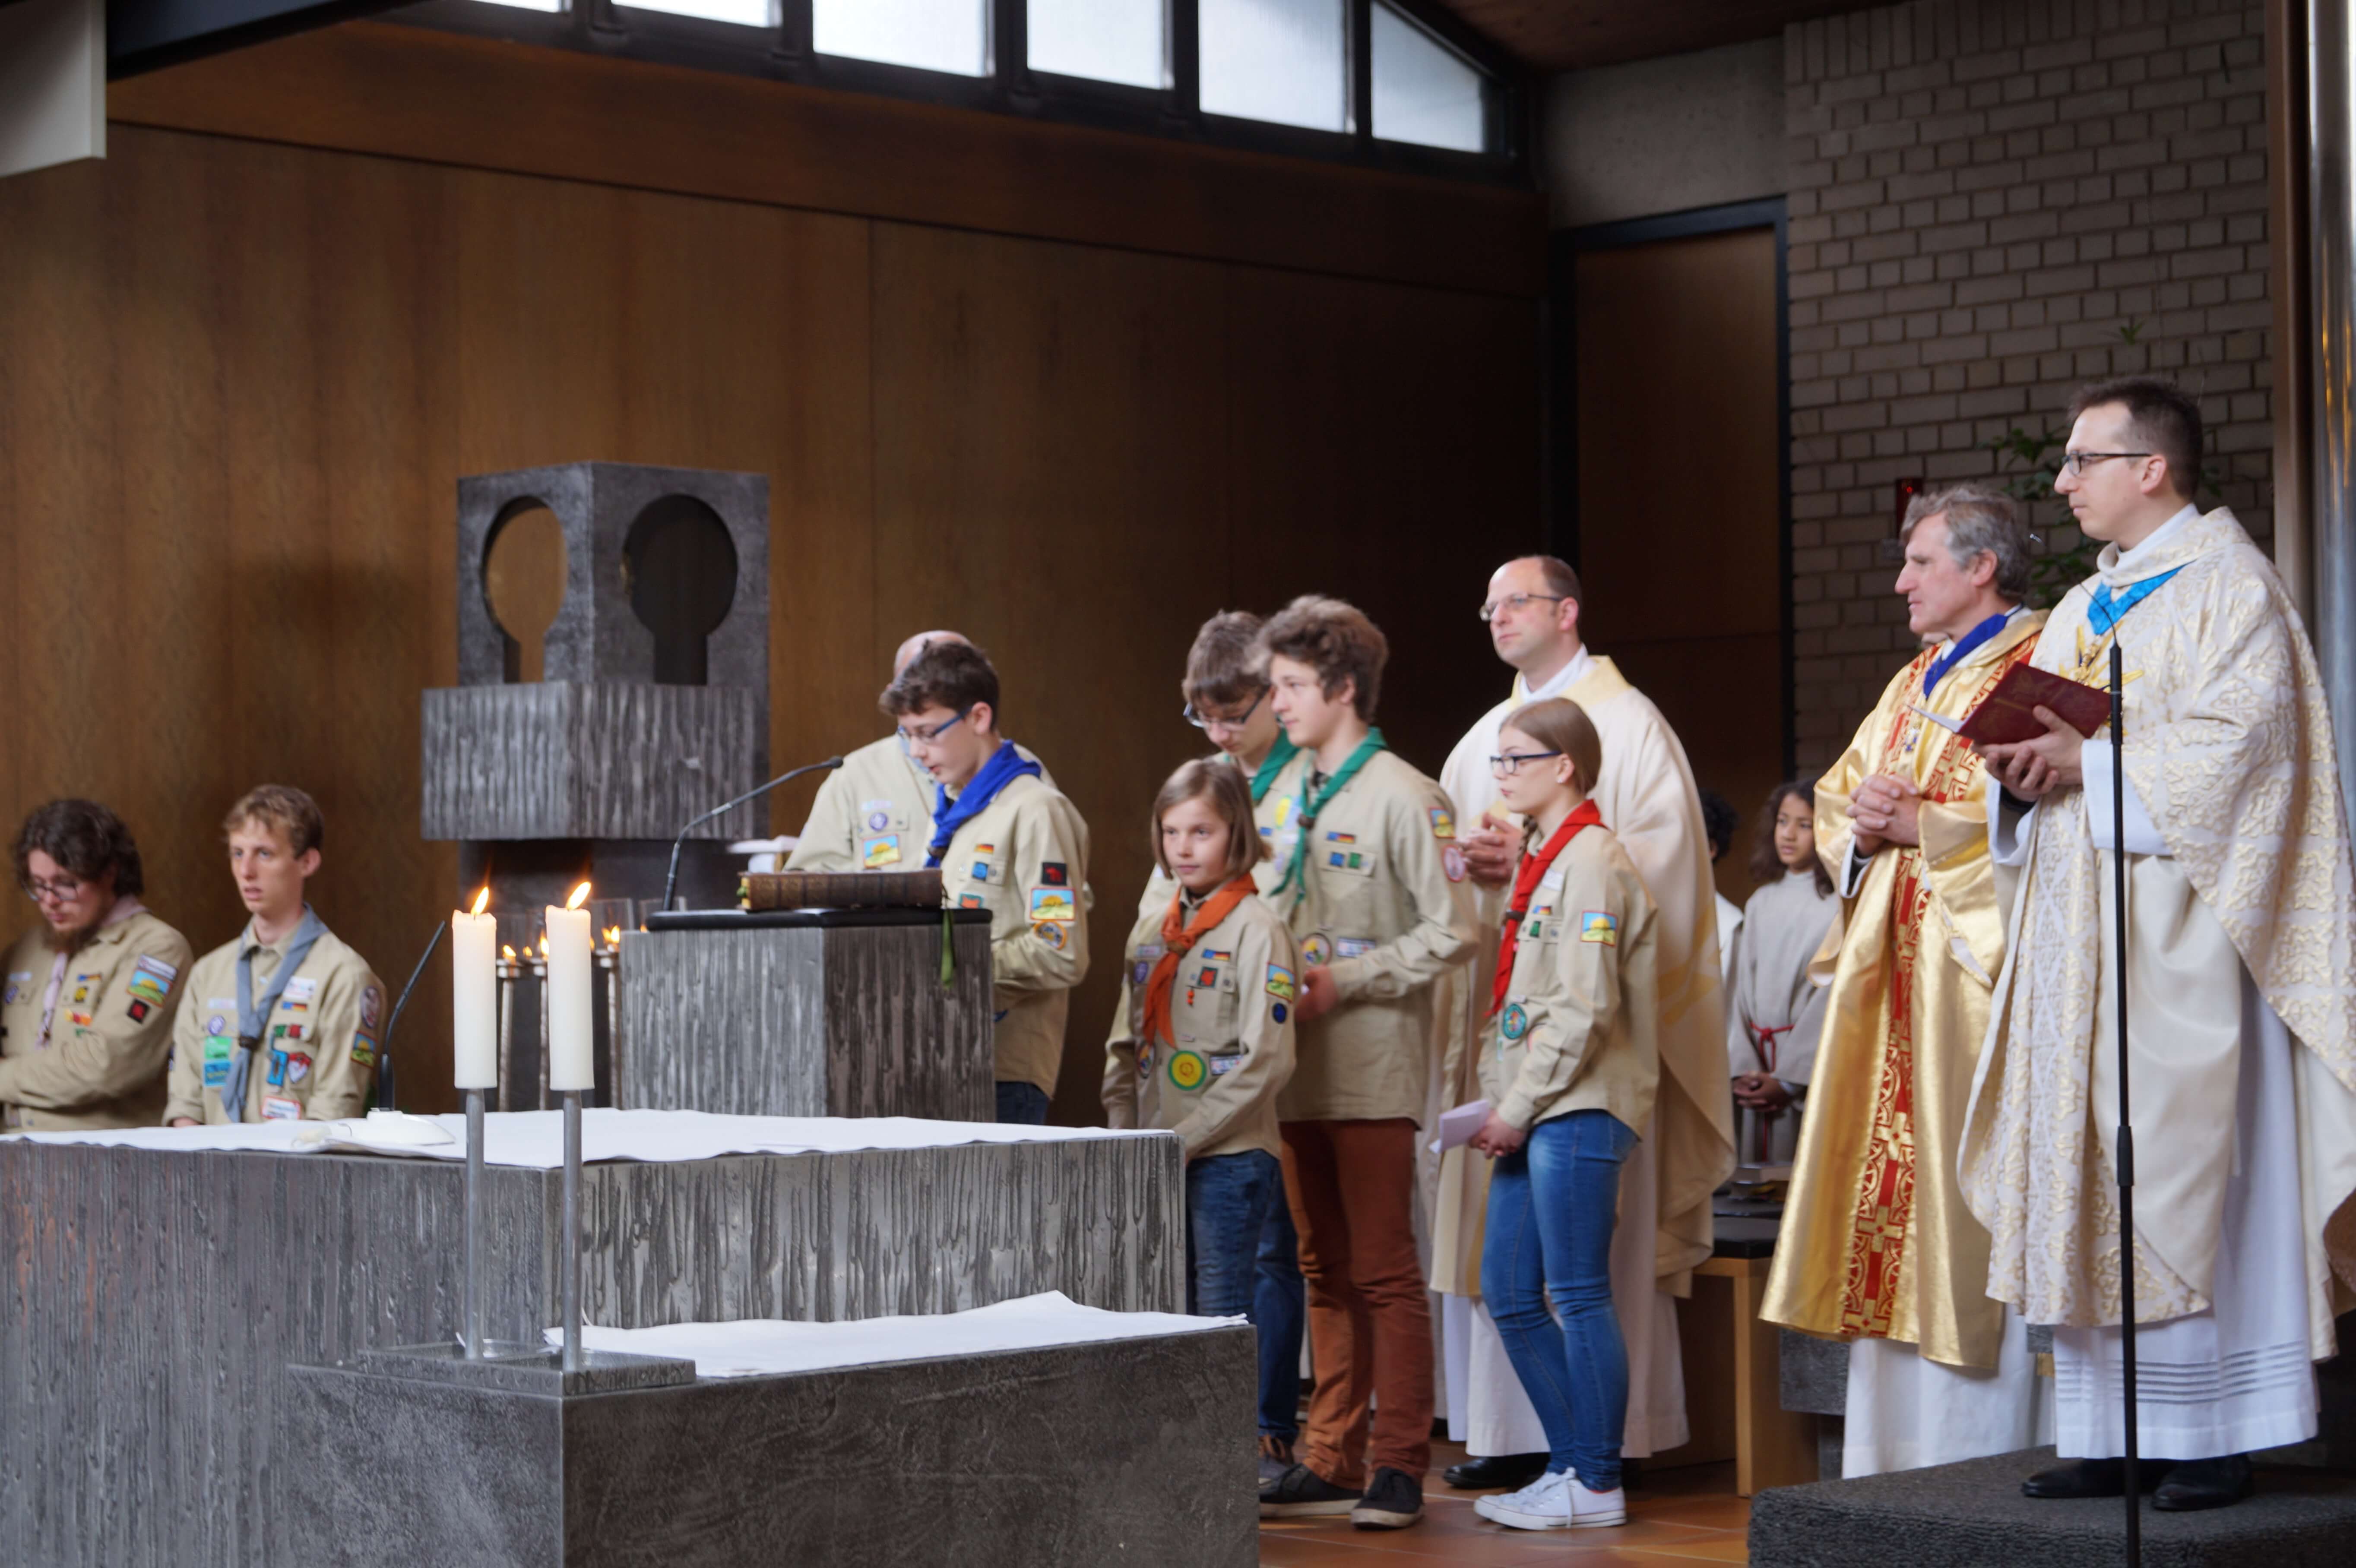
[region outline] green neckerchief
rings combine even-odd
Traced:
[[[1312,767],[1304,771],[1293,814],[1298,829],[1284,877],[1276,891],[1279,894],[1290,888],[1296,903],[1306,895],[1306,868],[1311,833],[1319,814],[1323,810],[1373,755],[1386,749],[1387,743],[1379,729],[1371,727],[1365,738],[1312,799],[1310,793]]]
[[[1251,778],[1249,786],[1252,802],[1256,806],[1262,803],[1281,771],[1301,750],[1280,730],[1269,751]]]

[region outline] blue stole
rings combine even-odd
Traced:
[[[1041,775],[1041,763],[1024,759],[1011,741],[1004,741],[951,803],[946,787],[937,786],[934,836],[929,843],[926,869],[937,869],[958,827],[983,811],[1004,787],[1018,777]]]
[[[1973,652],[1997,635],[2008,623],[2012,612],[2003,612],[1989,616],[1951,644],[1947,651],[1935,659],[1926,670],[1923,680],[1923,693],[1927,698],[1947,673]]]
[[[2086,616],[2089,626],[2098,636],[2110,633],[2126,614],[2143,600],[2183,569],[2179,566],[2136,582],[2115,596],[2109,583],[2099,583],[2090,597]]]

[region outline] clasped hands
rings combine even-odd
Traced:
[[[2006,790],[2018,798],[2033,802],[2058,789],[2080,787],[2083,784],[2082,754],[2085,739],[2079,731],[2042,705],[2033,708],[2033,716],[2046,727],[2046,735],[2011,744],[1976,744],[1975,750]]]

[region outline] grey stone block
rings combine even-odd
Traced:
[[[993,1118],[992,994],[987,921],[960,919],[954,925],[955,976],[947,989],[938,983],[941,915],[877,912],[872,923],[747,929],[625,932],[622,941],[620,1103],[627,1106],[781,1115],[906,1116],[980,1122]]]
[[[366,1349],[446,1339],[460,1320],[461,1168],[451,1162],[0,1143],[0,1540],[11,1563],[117,1568],[280,1563],[270,1522],[316,1484],[310,1458],[276,1446],[286,1365],[349,1360]],[[1112,1310],[1183,1310],[1183,1182],[1178,1142],[1166,1136],[592,1166],[584,1173],[584,1308],[590,1321],[620,1327],[753,1317],[824,1320],[954,1311],[1051,1288]],[[532,1341],[556,1318],[560,1172],[495,1168],[487,1173],[488,1323],[495,1338]]]
[[[1237,1328],[1164,1337],[695,1383],[571,1399],[380,1375],[373,1369],[297,1367],[289,1371],[283,1450],[305,1456],[317,1479],[300,1508],[279,1510],[283,1562],[353,1568],[721,1568],[747,1563],[1032,1568],[1128,1563],[1243,1568],[1257,1562],[1253,1333]]]
[[[428,840],[634,839],[669,841],[691,818],[762,782],[766,772],[764,696],[746,688],[643,684],[585,684],[554,681],[429,689],[422,693],[422,834]],[[696,828],[694,837],[724,840],[758,835],[766,806],[754,801]]]
[[[1748,1558],[1754,1568],[1981,1568],[2026,1563],[2062,1568],[2112,1568],[2124,1560],[2124,1504],[2117,1499],[2033,1500],[2020,1496],[2019,1482],[2055,1461],[2052,1448],[2040,1448],[1946,1466],[1762,1491],[1751,1502]],[[2155,1568],[2342,1568],[2356,1535],[2356,1482],[2308,1471],[2261,1471],[2256,1497],[2236,1506],[2203,1513],[2161,1513],[2147,1506],[2141,1516],[2143,1562]]]
[[[1780,1401],[1784,1410],[1839,1417],[1845,1414],[1848,1349],[1847,1342],[1827,1340],[1786,1328],[1780,1331]]]

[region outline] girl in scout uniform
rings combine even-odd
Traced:
[[[1128,940],[1121,997],[1108,1047],[1101,1094],[1111,1127],[1163,1129],[1180,1135],[1186,1160],[1190,1311],[1211,1316],[1252,1315],[1258,1245],[1269,1207],[1284,1202],[1275,1095],[1292,1073],[1298,961],[1287,924],[1257,894],[1253,869],[1269,853],[1255,827],[1249,787],[1238,769],[1222,760],[1196,760],[1179,767],[1156,797],[1151,816],[1156,862],[1177,886],[1164,908],[1141,917]]]
[[[1516,1529],[1624,1524],[1620,1452],[1627,1397],[1627,1360],[1607,1275],[1621,1166],[1650,1123],[1657,1078],[1654,908],[1629,858],[1586,796],[1601,769],[1601,742],[1584,711],[1558,698],[1522,707],[1505,720],[1491,766],[1504,803],[1530,824],[1505,913],[1479,1071],[1491,1112],[1471,1146],[1494,1158],[1482,1261],[1482,1287],[1517,1375],[1541,1420],[1551,1451],[1547,1473],[1526,1488],[1475,1502],[1483,1516]]]

